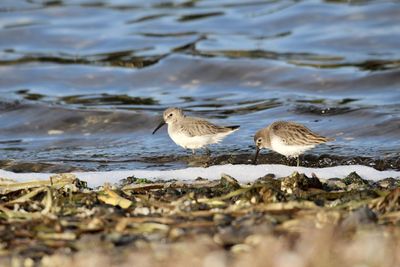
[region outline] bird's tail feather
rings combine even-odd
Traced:
[[[232,126],[227,126],[225,127],[231,130],[236,130],[240,128],[240,126],[239,125],[236,125]]]

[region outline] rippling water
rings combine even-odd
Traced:
[[[255,131],[278,119],[301,122],[318,132],[336,138],[335,142],[313,149],[309,154],[337,157],[399,160],[400,149],[400,1],[257,1],[211,0],[207,1],[47,0],[1,0],[0,8],[0,159],[4,168],[12,166],[16,171],[37,170],[91,169],[98,170],[148,168],[171,168],[188,164],[188,152],[177,146],[168,138],[165,129],[152,137],[151,133],[159,121],[162,110],[169,106],[178,106],[197,116],[208,118],[219,124],[241,124],[242,129],[212,148],[214,157],[226,157],[232,154],[247,158],[254,152],[252,137]]]

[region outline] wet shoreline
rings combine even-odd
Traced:
[[[168,155],[164,156],[144,157],[141,159],[105,160],[97,160],[80,162],[73,159],[69,161],[62,160],[58,161],[40,162],[16,160],[0,160],[0,169],[20,173],[36,172],[49,173],[75,172],[90,171],[99,171],[138,170],[166,170],[190,167],[207,167],[216,165],[231,164],[253,164],[254,154],[240,153],[237,154],[209,156],[199,153],[195,155],[188,154],[187,156]],[[300,166],[307,167],[321,168],[348,165],[361,165],[368,166],[380,171],[389,170],[400,170],[400,158],[396,157],[388,157],[383,159],[364,157],[344,157],[328,155],[324,154],[320,155],[306,154],[301,157]],[[296,166],[296,161],[288,159],[276,153],[270,152],[263,152],[259,157],[257,164],[280,164],[288,166]],[[129,166],[140,166],[136,168],[129,168]],[[91,164],[94,167],[86,167]]]

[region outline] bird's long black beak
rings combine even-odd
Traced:
[[[253,163],[255,166],[257,164],[257,160],[260,150],[260,148],[258,147],[256,147],[256,151]]]
[[[154,133],[164,125],[167,124],[163,121],[161,122],[160,123],[152,133],[152,134],[156,134]]]

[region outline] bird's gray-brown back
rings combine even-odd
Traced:
[[[214,124],[210,122],[200,118],[190,117],[184,117],[184,118],[178,121],[174,127],[176,131],[177,130],[191,137],[195,136],[208,135],[212,135],[220,133],[226,133],[238,128],[238,126],[232,126],[228,127],[220,126]]]
[[[269,126],[270,134],[275,135],[279,137],[288,145],[315,145],[327,142],[333,140],[333,139],[322,136],[313,132],[309,129],[303,125],[294,122],[278,121]]]

